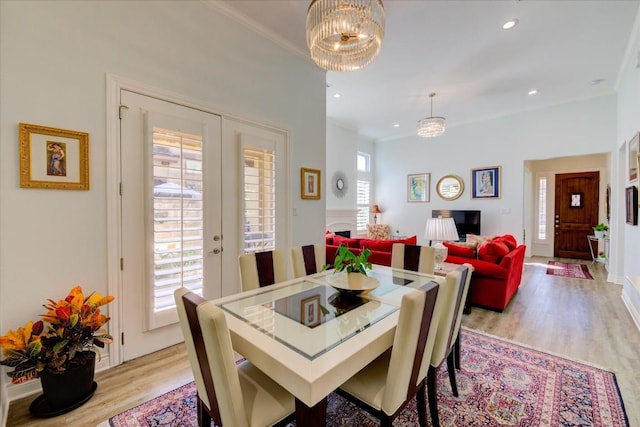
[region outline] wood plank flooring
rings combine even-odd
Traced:
[[[511,303],[502,314],[474,307],[471,314],[463,317],[464,326],[576,360],[583,361],[615,372],[628,415],[631,427],[640,427],[640,333],[627,311],[621,299],[622,286],[606,283],[606,272],[602,264],[579,260],[556,259],[568,262],[581,262],[588,265],[595,280],[571,279],[546,275],[546,263],[550,258],[527,258],[520,288]],[[11,403],[7,426],[94,426],[116,414],[193,380],[183,345],[177,345],[97,374],[96,379],[99,385],[95,396],[85,405],[68,414],[40,421],[29,416],[28,407],[34,396]]]

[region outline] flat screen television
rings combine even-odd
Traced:
[[[459,237],[461,241],[465,241],[467,234],[481,235],[481,211],[477,210],[432,210],[432,217],[436,218],[440,216],[445,217],[451,217],[454,219]]]

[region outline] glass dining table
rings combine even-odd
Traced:
[[[348,379],[392,346],[402,296],[413,288],[432,281],[443,283],[442,277],[375,265],[368,276],[379,281],[379,286],[366,294],[355,294],[336,290],[331,285],[336,276],[332,270],[221,298],[213,301],[225,311],[234,349],[296,397],[296,425],[307,426],[325,426],[327,396]]]

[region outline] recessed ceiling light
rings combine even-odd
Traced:
[[[518,19],[513,18],[515,19],[511,19],[503,23],[502,28],[505,30],[511,29],[517,25],[519,21],[518,20]]]
[[[342,96],[338,93],[336,93],[332,96],[335,98],[339,98]]]
[[[397,123],[392,126],[396,128],[400,127],[401,126]]]
[[[537,89],[533,89],[529,91],[528,94],[529,95],[534,95],[538,93]]]

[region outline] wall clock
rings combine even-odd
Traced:
[[[341,198],[347,193],[348,187],[347,179],[345,173],[341,171],[338,171],[333,174],[332,179],[332,189],[333,193],[336,197]]]

